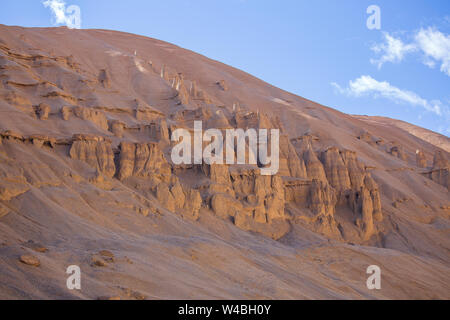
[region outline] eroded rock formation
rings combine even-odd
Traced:
[[[423,151],[419,150],[417,150],[416,153],[416,165],[420,168],[426,168],[427,166],[427,160],[425,155]]]
[[[439,184],[440,184],[448,189],[450,188],[450,162],[448,159],[446,154],[442,151],[436,151],[433,162],[433,167],[431,171],[427,175],[429,178]]]
[[[122,142],[120,146],[120,153],[118,177],[121,180],[134,176],[135,177],[150,177],[158,178],[162,181],[169,181],[171,173],[171,169],[157,143],[136,143]]]
[[[108,177],[113,177],[115,173],[116,169],[114,161],[114,154],[111,146],[111,142],[103,137],[88,135],[78,134],[73,136],[73,143],[70,150],[70,158],[85,162],[103,174]]]
[[[108,123],[107,119],[105,115],[102,111],[79,106],[72,108],[74,115],[83,120],[91,121],[94,124],[100,128],[104,130],[108,130]],[[63,115],[64,117],[64,112]]]

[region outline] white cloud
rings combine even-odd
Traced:
[[[441,65],[440,70],[450,76],[450,35],[446,35],[439,31],[433,28],[429,28],[425,29],[420,29],[415,36],[415,40],[417,44],[420,48],[424,54],[426,59],[425,62],[428,65],[426,61],[433,63],[440,63]]]
[[[387,33],[383,33],[385,41],[385,44],[376,44],[371,48],[374,52],[383,54],[380,59],[371,59],[371,63],[377,65],[380,69],[383,64],[387,62],[396,63],[401,62],[406,54],[413,51],[417,50],[415,44],[406,44],[400,39],[395,38]]]
[[[55,24],[65,24],[69,28],[74,29],[72,28],[81,29],[81,15],[80,8],[75,5],[69,6],[66,10],[66,3],[62,0],[47,0],[43,2],[44,6],[50,8],[55,18]]]
[[[394,37],[384,32],[384,43],[372,46],[372,51],[381,55],[380,59],[370,59],[371,63],[376,65],[380,68],[387,62],[396,63],[401,62],[407,54],[414,52],[420,52],[422,55],[422,63],[431,68],[435,68],[436,64],[440,64],[440,70],[449,76],[450,76],[450,35],[445,34],[434,28],[429,27],[425,29],[422,28],[414,33],[413,40],[411,43],[406,43],[402,40]]]
[[[400,103],[423,107],[426,110],[434,113],[438,115],[442,115],[442,108],[444,107],[440,101],[438,100],[429,101],[410,91],[400,89],[385,81],[382,82],[378,81],[367,75],[363,75],[355,80],[349,81],[349,85],[347,88],[343,88],[338,84],[334,82],[330,84],[340,93],[350,96],[358,97],[366,95],[370,95],[376,98],[379,97],[384,97],[396,103]]]

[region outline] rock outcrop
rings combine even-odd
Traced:
[[[350,178],[347,167],[344,162],[340,154],[339,149],[335,147],[331,147],[325,151],[322,155],[322,161],[326,175],[327,179],[331,186],[337,190],[347,190],[351,188]]]
[[[416,165],[420,168],[426,168],[427,166],[427,160],[425,155],[423,151],[419,150],[417,150],[416,153]]]
[[[286,221],[285,210],[285,192],[282,178],[279,176],[263,176],[259,174],[259,169],[244,166],[239,168],[234,168],[232,172],[229,172],[227,167],[212,165],[209,170],[209,176],[213,183],[209,190],[212,194],[210,205],[215,214],[222,218],[231,218],[234,222],[236,226],[244,230],[259,232],[275,238],[279,238],[289,231],[289,226]]]
[[[92,167],[97,169],[101,173],[108,177],[113,177],[115,173],[116,169],[114,161],[114,154],[112,149],[111,142],[103,137],[88,135],[78,134],[73,136],[73,142],[70,151],[70,157],[73,159],[80,160],[87,163]]]
[[[362,230],[364,240],[368,240],[374,233],[374,221],[382,221],[381,201],[378,187],[374,180],[368,174],[364,180],[364,185],[360,188],[358,192],[352,194],[350,201],[352,201],[352,205],[356,216],[356,223]]]
[[[71,115],[73,114],[72,109],[72,108],[67,106],[63,106],[61,109],[61,113],[62,119],[66,121],[70,120]]]
[[[151,177],[158,178],[162,181],[169,181],[171,174],[171,169],[157,143],[138,143],[122,142],[120,146],[120,153],[119,164],[118,179],[123,180],[129,177]]]
[[[430,179],[443,186],[450,190],[450,162],[448,159],[446,154],[442,151],[436,151],[434,158],[432,170],[426,174]]]
[[[135,107],[134,108],[134,114],[136,119],[140,121],[153,121],[161,118],[161,117],[165,115],[153,108],[143,101],[139,100],[140,99],[135,99],[134,102]]]
[[[228,86],[225,80],[221,80],[216,83],[221,90],[224,91],[228,91]]]
[[[399,146],[394,146],[390,149],[389,153],[393,156],[398,158],[404,161],[407,161],[407,156],[403,149],[403,147]]]
[[[104,130],[108,130],[108,123],[107,119],[105,115],[102,111],[98,110],[90,109],[91,108],[76,106],[78,107],[73,108],[72,112],[73,110],[74,115],[83,120],[89,121],[91,122],[100,128]]]
[[[22,255],[19,260],[24,264],[35,267],[39,267],[41,263],[40,264],[40,260],[36,257],[32,255]]]
[[[170,183],[162,182],[156,186],[156,197],[161,204],[170,211],[178,213],[190,220],[197,220],[202,203],[202,199],[198,190],[182,187],[177,177],[173,177]]]
[[[327,180],[324,168],[322,164],[319,160],[316,154],[312,149],[313,148],[309,148],[304,152],[303,157],[305,164],[307,173],[307,177],[312,180],[315,179],[325,182]]]
[[[109,88],[110,86],[110,77],[106,69],[101,69],[99,73],[98,78],[99,83],[105,88]]]
[[[350,184],[352,188],[357,190],[362,187],[364,183],[365,173],[365,168],[363,164],[357,160],[356,152],[348,150],[341,151],[342,158],[346,167],[347,167],[348,175],[350,179]]]
[[[315,215],[334,216],[337,200],[335,192],[330,186],[329,184],[319,180],[314,179],[312,182],[309,193],[308,206]]]
[[[279,164],[279,174],[282,176],[288,176],[298,178],[307,178],[307,172],[305,164],[303,159],[299,158],[298,154],[286,135],[281,135],[280,138],[279,149],[280,147]]]
[[[51,109],[51,108],[48,104],[44,103],[38,104],[40,105],[36,107],[36,114],[40,120],[47,120],[49,116]]]
[[[123,138],[124,133],[125,129],[125,123],[124,123],[120,121],[114,120],[115,121],[111,121],[109,127],[110,127],[110,131],[117,137],[119,138]]]

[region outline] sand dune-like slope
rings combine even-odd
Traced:
[[[25,28],[0,25],[0,299],[216,299],[450,299],[450,236],[449,158],[450,142],[448,138],[395,120],[347,115],[281,90],[239,70],[162,41],[120,32],[101,30],[70,30],[66,28]],[[280,128],[280,170],[276,176],[261,176],[257,165],[175,165],[171,159],[171,134],[178,128],[192,129],[195,120],[203,122],[204,128]],[[382,290],[368,290],[366,268],[371,265],[380,266],[382,273]],[[81,291],[66,288],[66,267],[77,264],[81,269]]]

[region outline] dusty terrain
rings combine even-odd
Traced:
[[[162,41],[114,31],[8,27],[0,24],[0,299],[416,299],[450,299],[450,255],[449,138],[409,124],[386,118],[347,115],[281,90],[234,68]],[[194,120],[202,120],[206,128],[280,128],[280,172],[275,176],[261,176],[257,166],[193,165],[174,165],[170,159],[171,133],[177,128],[192,129]],[[377,264],[382,270],[382,290],[367,290],[366,267]],[[82,290],[68,290],[66,286],[66,267],[80,265]]]

